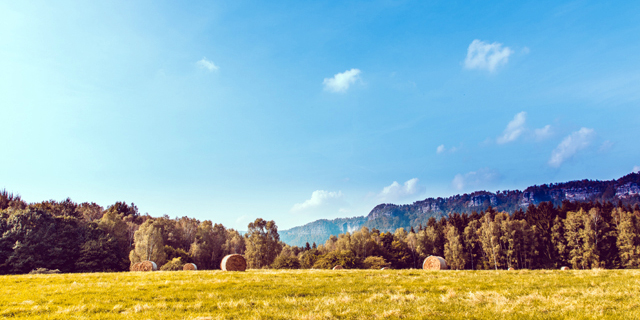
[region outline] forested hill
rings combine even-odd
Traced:
[[[490,206],[496,210],[512,213],[520,209],[525,210],[530,205],[536,205],[542,202],[551,202],[558,207],[564,201],[593,202],[621,202],[626,205],[634,205],[640,202],[640,174],[632,173],[615,180],[602,181],[594,180],[585,180],[530,186],[523,191],[517,190],[499,191],[495,193],[484,191],[479,191],[468,194],[457,195],[446,198],[429,198],[406,205],[380,204],[373,208],[367,216],[329,220],[324,219],[315,221],[302,226],[280,231],[281,240],[290,245],[302,246],[307,242],[320,244],[325,242],[330,236],[357,230],[364,226],[384,231],[393,231],[401,227],[407,229],[426,224],[429,218],[433,217],[438,218],[446,216],[452,213],[469,213],[485,210]]]

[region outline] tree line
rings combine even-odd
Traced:
[[[53,200],[28,204],[18,196],[2,190],[0,194],[0,274],[27,273],[38,268],[57,269],[63,272],[94,272],[127,271],[133,263],[148,260],[154,261],[163,270],[178,270],[185,263],[195,263],[200,270],[218,269],[224,255],[235,253],[244,255],[250,268],[331,268],[338,264],[348,268],[420,268],[423,260],[430,255],[443,256],[452,269],[557,268],[565,264],[576,268],[637,268],[640,264],[640,208],[613,204],[564,202],[559,206],[544,202],[510,214],[492,209],[468,214],[454,213],[440,219],[430,218],[427,223],[408,230],[400,228],[390,233],[364,227],[360,230],[331,237],[322,245],[290,246],[280,241],[276,223],[258,218],[249,224],[244,234],[221,224],[189,218],[152,217],[147,214],[141,215],[134,203],[117,202],[105,209],[94,203],[75,203],[69,199],[59,202]]]

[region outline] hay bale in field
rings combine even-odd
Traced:
[[[559,269],[561,270],[570,270],[570,268],[566,266],[564,266]]]
[[[436,256],[429,256],[424,260],[423,265],[423,269],[426,270],[445,270],[448,268],[446,262],[442,257]]]
[[[508,270],[509,271],[511,271],[516,270],[512,267],[509,267]]]
[[[141,262],[137,262],[139,263],[136,263],[132,265],[131,264],[130,271],[141,271],[141,267],[142,263]]]
[[[384,267],[380,269],[383,271],[386,270],[390,270],[390,268],[388,267]]]
[[[151,261],[143,261],[145,262],[141,262],[139,271],[157,271],[157,265],[155,262]]]
[[[184,271],[193,271],[197,270],[197,266],[195,264],[191,263],[188,263],[184,265],[183,268]]]
[[[333,267],[333,270],[340,270],[344,269],[341,265],[337,265]]]
[[[231,254],[226,256],[225,256],[221,262],[220,266],[221,270],[226,271],[245,271],[247,266],[245,258],[242,255],[238,254]]]

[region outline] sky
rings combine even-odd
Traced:
[[[150,216],[194,217],[242,230],[257,217],[275,221],[282,230],[320,219],[366,215],[378,203],[404,204],[431,197],[443,197],[480,190],[490,191],[523,189],[531,185],[586,179],[611,180],[640,169],[640,1],[571,1],[211,1],[24,1],[0,1],[0,188],[20,194],[27,203],[70,198],[76,202],[95,202],[106,207],[118,201],[132,202]]]

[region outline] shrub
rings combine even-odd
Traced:
[[[390,263],[386,261],[383,257],[377,256],[368,256],[363,262],[363,267],[366,269],[381,269],[385,267],[389,267]]]
[[[183,265],[184,267],[185,262],[183,262],[181,258],[175,258],[170,261],[164,264],[160,269],[162,271],[176,271],[183,270]]]
[[[300,262],[297,257],[293,256],[278,256],[274,261],[271,266],[272,268],[277,269],[299,269],[300,267]]]

